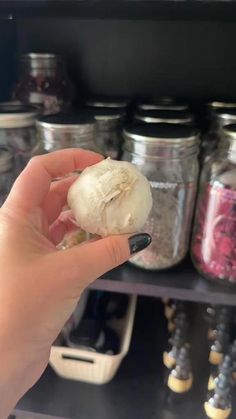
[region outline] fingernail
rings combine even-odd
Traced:
[[[152,239],[150,235],[146,233],[141,233],[130,237],[128,240],[129,241],[130,253],[133,254],[138,252],[146,248],[151,243]]]

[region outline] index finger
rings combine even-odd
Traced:
[[[45,155],[37,156],[31,159],[27,166],[16,180],[6,201],[7,204],[13,204],[18,206],[18,208],[29,211],[36,207],[40,206],[48,193],[50,188],[51,181],[58,177],[64,176],[77,170],[81,170],[102,160],[102,156],[96,153],[80,149],[70,148],[72,149],[59,150]]]

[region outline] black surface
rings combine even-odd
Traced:
[[[128,263],[105,274],[104,278],[96,280],[91,287],[94,289],[134,294],[147,296],[176,298],[182,300],[195,301],[229,305],[236,305],[236,285],[233,289],[226,286],[222,286],[204,279],[196,272],[191,263],[187,261],[169,271],[146,271],[135,267]]]
[[[108,384],[101,386],[81,383],[59,378],[49,367],[38,384],[20,401],[18,408],[71,418],[88,419],[163,419],[202,419],[202,403],[205,396],[209,369],[207,361],[208,353],[206,338],[206,328],[197,308],[192,325],[193,337],[192,335],[194,380],[194,385],[186,403],[169,410],[166,406],[166,391],[163,385],[164,375],[164,369],[162,365],[162,354],[167,342],[167,334],[166,323],[163,317],[163,306],[158,300],[147,298],[139,301],[131,347],[128,355],[123,362],[114,380]]]
[[[18,34],[18,46],[19,52],[52,52],[65,55],[68,63],[70,76],[76,83],[76,92],[78,101],[85,95],[109,95],[129,97],[133,98],[144,97],[175,96],[183,101],[200,100],[207,100],[211,98],[222,98],[235,100],[236,94],[236,55],[234,54],[236,34],[236,24],[231,22],[194,22],[110,20],[82,20],[74,18],[62,19],[43,19],[33,19],[21,19],[17,20]],[[183,3],[176,1],[176,7]]]
[[[217,20],[236,21],[236,3],[233,1],[212,1],[208,0],[204,1],[194,1],[156,0],[1,0],[0,5],[0,12],[3,16],[12,15],[12,17],[46,17],[67,17],[96,18],[107,19],[105,18],[136,19],[185,20]]]

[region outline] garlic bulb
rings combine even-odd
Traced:
[[[87,232],[99,235],[103,237],[115,234],[132,233],[140,231],[146,221],[152,206],[152,196],[150,186],[148,180],[130,163],[123,161],[116,161],[109,158],[85,169],[76,181],[72,185],[69,190],[67,199],[68,204],[81,228]]]

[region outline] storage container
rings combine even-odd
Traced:
[[[125,118],[126,112],[125,108],[116,108],[94,107],[89,109],[93,115],[96,121],[96,142],[99,148],[104,155],[113,159],[118,159],[121,154],[121,150],[123,139],[121,132],[123,123]]]
[[[15,160],[15,174],[18,175],[23,169],[33,155],[40,154],[44,151],[41,145],[37,138],[35,125],[39,112],[37,109],[31,106],[10,104],[0,105],[0,144],[7,146],[13,153]]]
[[[28,53],[20,56],[19,61],[19,75],[18,82],[13,93],[13,97],[20,100],[23,104],[32,104],[42,107],[44,114],[48,114],[55,113],[66,110],[72,102],[74,95],[74,88],[68,77],[65,62],[63,57],[55,54],[41,53]]]
[[[150,215],[142,230],[152,236],[152,242],[150,246],[130,259],[130,262],[142,268],[154,270],[169,268],[177,264],[185,257],[188,250],[190,232],[198,175],[198,162],[197,158],[199,141],[196,132],[189,126],[169,124],[145,124],[128,128],[124,132],[125,141],[123,159],[131,162],[149,179],[152,188],[153,206]]]
[[[59,346],[52,346],[50,357],[50,364],[56,373],[62,377],[65,378],[97,384],[104,384],[112,380],[118,369],[123,359],[127,355],[129,348],[132,334],[137,298],[136,296],[130,296],[129,302],[125,317],[120,319],[112,320],[110,324],[119,335],[121,343],[120,353],[116,355],[110,355],[79,349],[70,348]]]
[[[2,146],[0,146],[0,205],[1,207],[7,197],[15,179],[14,162],[13,156],[10,151],[6,148]]]
[[[216,153],[212,159],[205,166],[201,177],[200,190],[196,213],[192,243],[192,258],[195,265],[199,272],[207,278],[227,284],[236,284],[236,178],[236,125],[229,125],[224,128],[225,132],[229,140],[229,149],[224,152]]]
[[[38,120],[37,125],[39,136],[44,145],[44,149],[49,152],[65,148],[77,147],[80,148],[98,152],[100,151],[95,141],[95,124],[96,122],[89,112],[81,112],[79,113],[67,114],[61,113],[53,115],[48,115],[43,117]]]

